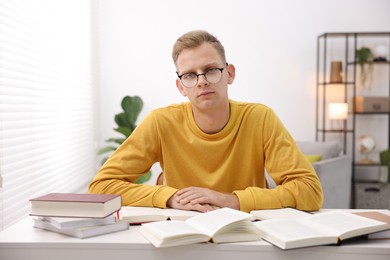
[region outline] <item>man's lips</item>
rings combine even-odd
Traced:
[[[198,96],[198,97],[205,96],[210,95],[208,94],[212,94],[215,92],[211,91],[205,91],[201,92]]]

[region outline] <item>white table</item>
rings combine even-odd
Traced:
[[[390,240],[382,240],[378,241],[361,239],[357,239],[345,242],[340,246],[335,245],[304,248],[284,251],[264,241],[260,241],[244,243],[212,244],[196,244],[185,246],[157,249],[146,240],[137,232],[138,226],[131,226],[129,230],[86,239],[80,239],[66,236],[52,232],[33,228],[33,222],[31,218],[27,218],[0,233],[0,260],[16,260],[21,259],[25,260],[64,259],[79,260],[136,259],[144,260],[151,259],[167,260],[182,259],[190,260],[217,259],[231,260],[264,259],[270,260],[275,259],[287,259],[292,260],[313,259],[317,260],[324,259],[350,259],[359,260],[390,259]]]

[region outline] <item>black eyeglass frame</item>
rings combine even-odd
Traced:
[[[198,82],[199,78],[199,76],[203,75],[208,82],[210,83],[206,75],[209,71],[214,70],[219,70],[221,73],[221,77],[218,82],[214,82],[211,84],[218,83],[222,78],[222,73],[224,69],[228,66],[228,63],[226,63],[226,65],[222,68],[211,68],[206,71],[206,72],[198,74],[194,73],[184,73],[180,75],[179,74],[176,70],[176,73],[178,77],[182,83],[186,88],[192,88],[196,86]],[[197,76],[196,81],[196,82],[193,86],[189,87],[184,84],[182,80],[182,76],[187,74],[193,74]]]

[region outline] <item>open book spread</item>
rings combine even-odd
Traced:
[[[320,213],[299,218],[291,219],[271,219],[255,222],[254,224],[258,229],[263,239],[283,249],[288,249],[318,245],[335,244],[342,240],[367,234],[384,230],[389,229],[386,223],[353,214],[348,212],[338,211],[329,211],[331,212]]]
[[[182,210],[169,208],[161,209],[163,208],[143,207],[136,207],[124,206],[120,211],[120,219],[127,221],[131,224],[137,224],[157,221],[170,220],[185,220],[197,215],[202,214],[201,212],[194,211]]]
[[[162,221],[143,224],[138,231],[155,246],[158,247],[165,247],[182,245],[195,243],[206,242],[210,241],[215,243],[234,242],[261,240],[258,230],[256,229],[251,221],[253,215],[239,211],[227,208],[220,209],[201,214],[190,218],[185,221]]]

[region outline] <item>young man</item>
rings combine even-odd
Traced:
[[[188,102],[154,110],[140,123],[132,134],[112,155],[102,167],[89,186],[89,192],[122,194],[123,205],[161,207],[167,207],[205,212],[220,207],[228,207],[248,212],[257,209],[291,207],[303,210],[317,210],[321,207],[323,198],[321,185],[311,165],[298,148],[295,142],[278,118],[270,108],[260,104],[238,102],[228,99],[228,85],[233,83],[235,76],[235,66],[227,63],[223,46],[214,36],[204,31],[191,31],[180,37],[175,43],[172,54],[178,77],[176,85],[180,93],[189,98]],[[150,169],[155,162],[159,162],[164,173],[164,185],[134,185],[135,180]],[[265,168],[278,186],[268,190],[265,177]]]

